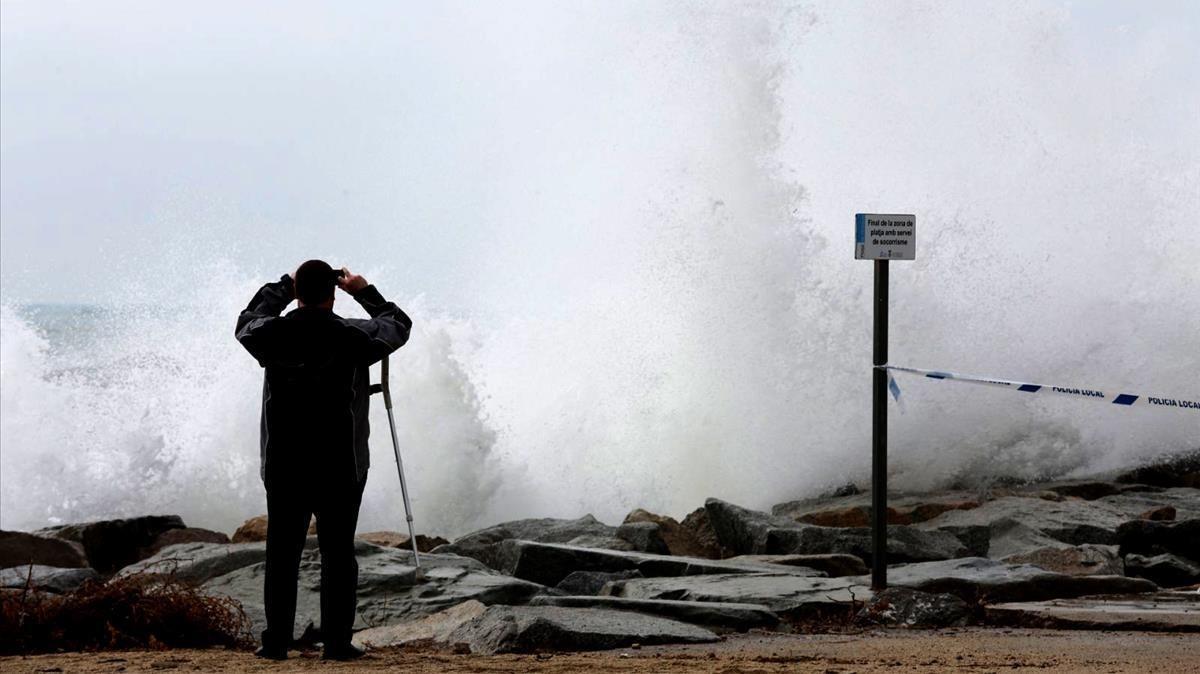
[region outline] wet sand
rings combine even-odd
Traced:
[[[1146,672],[1157,674],[1200,671],[1200,634],[1178,634],[970,628],[935,631],[881,630],[858,634],[793,635],[767,634],[735,635],[715,645],[650,647],[592,653],[490,656],[464,655],[414,650],[374,650],[367,658],[351,663],[322,662],[315,653],[293,652],[289,661],[277,663],[255,659],[251,653],[219,650],[179,650],[131,652],[79,653],[0,658],[0,672],[117,672],[301,672],[327,669],[346,673],[395,671],[420,673],[565,672],[760,674],[780,672],[857,673],[888,672],[1006,672],[1031,670],[1096,674]]]

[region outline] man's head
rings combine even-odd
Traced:
[[[336,271],[327,263],[321,260],[309,260],[300,265],[295,274],[294,281],[296,298],[300,306],[308,306],[332,309],[334,300],[334,292],[340,271]]]

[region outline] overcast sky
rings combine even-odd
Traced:
[[[554,176],[583,158],[571,157],[572,134],[585,127],[597,130],[583,145],[603,148],[606,116],[636,113],[637,105],[612,104],[622,91],[637,93],[637,84],[621,81],[609,64],[624,51],[621,23],[605,24],[605,4],[482,4],[480,9],[424,3],[203,2],[63,2],[4,0],[0,25],[0,214],[3,296],[12,301],[95,301],[112,288],[118,273],[135,271],[170,246],[220,252],[246,273],[274,273],[282,260],[301,259],[314,249],[364,256],[371,240],[404,246],[403,281],[453,288],[506,232],[522,244],[555,235],[553,222],[479,222],[499,201],[556,197],[505,190],[512,154],[544,158],[535,169]],[[1169,29],[1175,56],[1159,79],[1195,89],[1200,3],[1184,1],[1044,3],[1047,10],[1068,10],[1074,44],[1097,61],[1128,55],[1110,47],[1125,34],[1144,39]],[[625,4],[612,11],[628,23],[638,4]],[[569,186],[557,191],[564,203],[572,192]],[[1171,100],[1148,102],[1170,110]],[[646,24],[661,18],[645,10]],[[173,265],[187,256],[170,252]]]

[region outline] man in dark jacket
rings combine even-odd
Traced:
[[[299,564],[310,518],[315,514],[321,560],[321,630],[325,658],[348,659],[363,654],[350,643],[356,609],[357,565],[354,556],[354,534],[369,462],[368,435],[369,367],[406,343],[412,324],[408,316],[364,279],[344,269],[336,271],[323,261],[313,259],[301,265],[294,275],[263,285],[237,320],[236,337],[265,370],[261,424],[261,474],[267,493],[268,526],[264,594],[267,624],[258,656],[284,660],[293,635]],[[333,312],[335,286],[350,294],[369,314],[371,319],[344,319]],[[294,297],[299,308],[279,316]]]

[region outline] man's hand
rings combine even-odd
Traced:
[[[342,267],[343,275],[337,279],[337,285],[344,291],[351,295],[353,295],[367,286],[369,281],[359,275],[354,274],[345,267]]]

